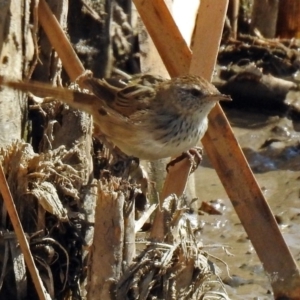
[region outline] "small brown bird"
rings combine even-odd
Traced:
[[[196,146],[206,131],[208,124],[207,115],[219,100],[232,100],[229,96],[221,94],[211,83],[198,76],[188,75],[170,79],[164,79],[160,77],[148,75],[133,76],[128,82],[112,79],[98,79],[87,77],[82,82],[94,95],[79,92],[35,82],[15,82],[0,78],[0,84],[42,96],[54,97],[76,108],[91,114],[105,137],[127,155],[137,157],[141,159],[152,160],[178,155]]]

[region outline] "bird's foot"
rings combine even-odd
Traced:
[[[169,162],[166,167],[167,173],[170,166],[172,166],[186,158],[188,158],[192,164],[192,166],[191,173],[192,173],[197,169],[200,164],[202,160],[202,156],[203,152],[202,148],[197,146],[197,147],[192,148],[189,150],[184,152],[179,156]]]

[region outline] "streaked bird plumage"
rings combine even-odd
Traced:
[[[128,81],[112,79],[96,79],[91,77],[83,78],[82,83],[94,94],[88,94],[34,82],[14,82],[0,77],[0,84],[42,96],[54,97],[76,108],[91,114],[94,120],[106,138],[126,154],[142,159],[153,160],[177,155],[197,145],[207,129],[207,115],[219,100],[230,100],[229,96],[223,95],[210,83],[201,77],[189,75],[168,79],[164,79],[160,77],[151,75],[135,75]]]

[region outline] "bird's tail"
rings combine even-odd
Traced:
[[[102,102],[99,98],[93,95],[61,87],[56,87],[49,84],[39,82],[35,81],[18,81],[7,78],[0,76],[0,85],[4,86],[24,92],[28,92],[33,94],[39,97],[50,97],[63,102],[71,106],[76,109],[79,109],[91,114],[93,113],[93,105],[95,101]]]

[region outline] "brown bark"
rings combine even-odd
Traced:
[[[22,79],[22,75],[27,71],[28,62],[31,60],[33,53],[32,40],[31,33],[28,26],[22,19],[22,15],[24,15],[24,19],[28,21],[29,10],[26,1],[12,0],[14,1],[0,1],[1,6],[0,15],[1,22],[0,33],[0,67],[1,75],[7,76],[16,79]],[[24,100],[24,96],[16,91],[8,89],[1,89],[0,94],[0,147],[10,144],[14,140],[19,139],[23,136],[24,126],[23,122],[26,104]]]
[[[284,1],[280,1],[279,4],[278,14],[277,29],[276,35],[280,37],[281,38],[299,38],[300,36],[300,3],[299,1],[291,0],[286,0]]]
[[[52,103],[47,108],[47,104],[37,105],[35,111],[30,113],[33,118],[33,142],[35,151],[43,152],[39,155],[35,154],[29,144],[16,143],[2,153],[1,159],[21,222],[26,233],[31,236],[38,231],[40,235],[33,237],[30,241],[33,252],[37,258],[37,264],[44,282],[52,297],[63,296],[70,288],[69,284],[74,280],[68,272],[72,268],[78,268],[76,275],[81,278],[83,270],[78,266],[86,253],[81,256],[82,245],[67,235],[70,228],[75,234],[74,224],[87,220],[91,225],[93,221],[93,213],[94,199],[91,195],[92,187],[88,186],[81,193],[81,188],[91,180],[93,171],[91,154],[92,150],[92,124],[91,117],[86,114]],[[0,48],[1,75],[10,78],[19,80],[30,77],[33,69],[37,63],[35,78],[56,83],[60,82],[61,64],[46,36],[40,31],[43,37],[33,39],[31,33],[37,34],[37,10],[34,2],[31,6],[29,1],[14,1],[9,2],[2,1],[0,15],[2,22],[0,33]],[[0,89],[0,147],[10,145],[12,141],[21,139],[25,127],[23,120],[28,103],[26,95],[11,89]],[[21,286],[16,272],[18,267],[15,263],[14,267],[8,266],[10,271],[6,274],[0,294],[0,298],[9,298],[14,299],[24,295],[35,299],[36,295],[31,284],[27,282],[26,274],[21,278],[23,285]],[[38,191],[44,181],[51,186],[60,205],[68,206],[69,214],[65,218],[72,222],[66,223],[55,214],[40,205],[42,198],[33,194],[33,190]],[[56,1],[48,1],[54,4],[57,17],[62,23],[62,27],[66,28],[68,1],[60,1],[58,6]],[[57,276],[52,268],[53,261],[46,261],[38,255],[47,248],[51,249],[50,256],[59,254],[61,267],[56,269],[63,277]],[[10,234],[11,226],[4,207],[2,207],[1,222],[2,227],[7,229]],[[82,237],[86,233],[86,243],[91,242],[91,226],[80,227]],[[14,261],[17,258],[24,266],[23,253],[10,251]],[[40,159],[40,166],[50,167],[46,173],[44,168],[37,169],[36,161]],[[59,152],[58,159],[53,165],[48,159],[55,156]],[[78,179],[77,183],[71,188],[72,177]],[[54,183],[55,177],[62,183],[60,187]],[[39,50],[39,62],[33,59]],[[68,251],[76,253],[73,257],[68,257]],[[37,47],[34,40],[38,40],[41,44]],[[29,290],[20,289],[24,284]],[[15,241],[11,238],[11,250]],[[77,216],[79,209],[81,213],[81,218]],[[53,221],[60,225],[53,227]],[[49,175],[53,171],[57,176]],[[71,258],[75,264],[69,263]],[[34,25],[28,23],[31,19]],[[1,268],[7,267],[1,264]],[[16,287],[12,282],[16,281]],[[38,132],[37,128],[43,129]],[[8,2],[10,6],[5,6]]]
[[[22,79],[22,77],[28,70],[29,64],[33,56],[33,45],[31,32],[29,28],[29,9],[30,3],[27,1],[11,0],[13,1],[0,1],[0,17],[1,21],[0,32],[0,71],[1,75],[16,79]],[[7,232],[5,236],[1,236],[1,245],[4,246],[5,252],[1,265],[1,270],[6,271],[4,281],[1,286],[0,298],[22,298],[27,295],[27,278],[24,260],[17,240],[13,232]],[[0,92],[0,147],[4,147],[12,143],[13,140],[18,140],[24,136],[25,127],[24,123],[27,106],[24,95],[10,89],[2,88]],[[2,211],[1,218],[1,228],[7,228],[7,212],[1,201],[1,207]],[[13,265],[9,265],[10,261],[14,261]],[[12,260],[8,258],[12,256]]]

